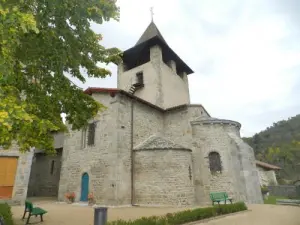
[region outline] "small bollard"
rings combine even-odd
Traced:
[[[107,221],[107,208],[105,207],[95,207],[94,210],[94,225],[105,225]]]
[[[5,225],[4,219],[0,214],[0,225]]]

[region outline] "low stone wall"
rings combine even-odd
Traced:
[[[296,200],[284,199],[277,199],[276,202],[277,205],[289,205],[296,206],[300,206],[300,200]]]
[[[268,186],[270,196],[277,196],[288,197],[295,198],[300,196],[300,195],[299,191],[297,191],[297,186],[293,185],[280,185],[276,186]],[[299,190],[299,186],[298,188]]]

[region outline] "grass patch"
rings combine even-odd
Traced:
[[[271,204],[276,205],[276,199],[289,199],[287,197],[277,196],[268,196],[268,198],[266,199],[264,199],[264,204]]]
[[[0,216],[3,217],[5,225],[14,225],[14,223],[12,217],[11,207],[6,203],[0,203]]]
[[[232,213],[247,210],[247,206],[242,202],[237,203],[225,205],[215,206],[204,208],[199,208],[173,213],[169,213],[164,216],[160,216],[144,217],[139,219],[126,221],[124,220],[119,220],[108,222],[107,225],[180,225],[186,223],[197,221],[221,215],[229,214]]]

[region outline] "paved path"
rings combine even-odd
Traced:
[[[251,210],[251,211],[234,215],[230,215],[223,218],[218,219],[209,221],[204,225],[300,225],[300,207],[289,206],[271,205],[251,205],[247,207]],[[201,225],[204,223],[199,223]]]
[[[250,205],[249,209],[253,210],[235,215],[229,215],[223,218],[210,221],[204,224],[211,225],[300,225],[300,207],[299,207],[268,205]],[[59,204],[52,202],[40,202],[34,205],[40,206],[49,212],[44,216],[44,223],[41,225],[93,225],[93,210],[91,207],[83,206],[77,206],[65,204]],[[134,219],[144,216],[163,215],[169,212],[173,212],[182,210],[182,208],[163,208],[126,207],[122,208],[110,208],[108,211],[108,220],[125,219],[125,220]],[[14,206],[12,209],[16,223],[16,225],[23,225],[25,221],[19,220],[22,216],[24,208],[19,206]],[[32,223],[39,222],[39,218],[32,217],[31,221]],[[205,223],[198,223],[201,225]]]

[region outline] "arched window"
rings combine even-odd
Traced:
[[[209,155],[209,164],[211,173],[220,172],[222,171],[222,168],[220,154],[217,152],[210,152]]]

